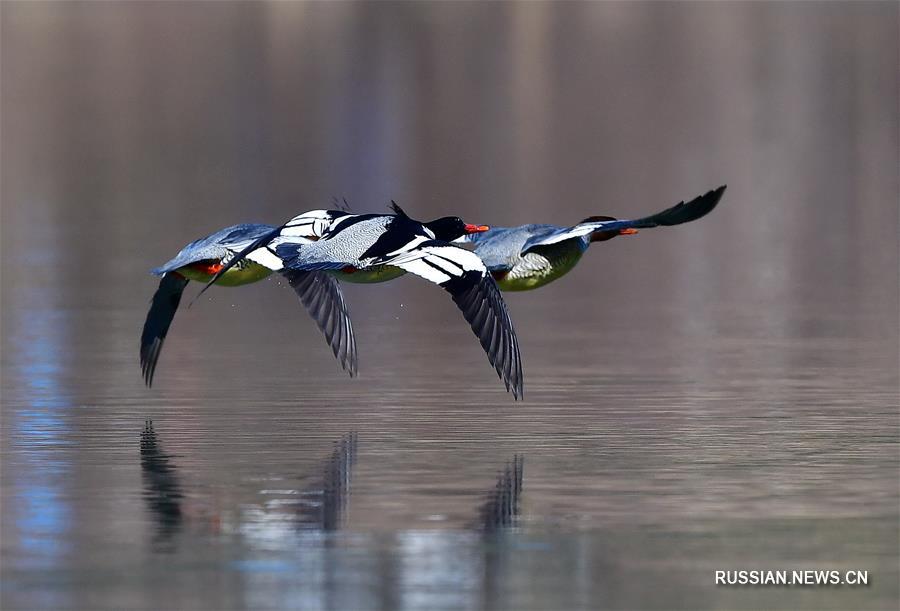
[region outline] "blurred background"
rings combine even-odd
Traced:
[[[2,368],[0,564],[3,608],[660,608],[681,607],[896,608],[898,593],[898,62],[897,2],[215,3],[3,2],[0,6]],[[345,197],[355,212],[382,212],[392,198],[420,220],[456,213],[469,222],[503,226],[534,222],[572,224],[589,215],[644,216],[727,183],[724,200],[712,214],[694,223],[594,245],[573,273],[538,291],[505,295],[520,341],[526,376],[524,403],[505,393],[459,313],[443,292],[413,277],[373,286],[345,286],[359,343],[361,377],[347,379],[290,291],[275,278],[240,289],[216,288],[176,316],[151,390],[143,387],[138,362],[138,336],[157,281],[147,273],[192,240],[238,222],[277,223]],[[715,569],[868,569],[871,585],[861,588],[716,588]],[[486,526],[483,518],[514,454],[525,456],[520,505],[514,518]],[[353,483],[330,457],[353,431]],[[309,506],[331,518],[309,521]]]

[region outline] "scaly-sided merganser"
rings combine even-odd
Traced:
[[[357,373],[357,349],[349,314],[339,284],[330,276],[323,273],[284,269],[281,261],[271,249],[264,248],[245,253],[245,257],[223,273],[219,274],[235,254],[262,237],[277,235],[278,228],[260,224],[241,224],[226,228],[187,245],[170,261],[151,272],[161,277],[159,286],[152,299],[141,337],[140,359],[143,376],[147,386],[151,385],[161,349],[185,288],[189,281],[208,282],[215,276],[215,283],[224,286],[236,286],[257,282],[277,270],[284,275],[326,338],[343,369],[353,376]],[[302,230],[307,230],[311,236],[331,221],[324,210],[306,213],[307,227],[298,227],[292,239],[303,242]]]
[[[326,272],[334,277],[355,282],[382,282],[409,272],[437,284],[449,292],[478,338],[490,361],[507,388],[517,399],[523,394],[523,378],[517,338],[505,304],[495,283],[481,259],[474,253],[449,243],[460,236],[487,231],[489,227],[466,224],[458,217],[444,217],[427,223],[415,222],[393,203],[394,215],[374,214],[351,214],[341,211],[326,211],[332,221],[319,233],[317,241],[297,240],[290,237],[297,234],[308,235],[306,214],[296,217],[274,232],[250,244],[211,278],[212,282],[242,260],[243,255],[263,247],[283,260],[285,269],[301,272]]]
[[[634,220],[620,220],[605,216],[590,217],[570,228],[546,224],[532,224],[509,228],[493,227],[490,231],[461,237],[455,241],[474,243],[475,251],[487,266],[501,290],[516,291],[535,289],[556,280],[573,269],[592,242],[605,241],[617,236],[637,233],[638,229],[682,224],[695,220],[709,213],[718,203],[726,187],[724,185],[686,203],[682,202],[654,215]]]

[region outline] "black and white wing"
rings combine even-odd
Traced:
[[[348,308],[342,294],[339,282],[333,277],[325,273],[285,269],[282,273],[297,294],[301,302],[324,335],[335,356],[343,368],[352,377],[357,376],[358,366],[357,347]]]
[[[311,210],[303,213],[293,218],[277,229],[262,236],[238,252],[233,258],[226,262],[226,266],[213,278],[207,286],[212,283],[231,267],[239,262],[244,257],[275,271],[281,271],[284,267],[284,261],[278,252],[278,248],[302,245],[317,241],[326,235],[336,221],[341,220],[352,215],[346,212],[338,210]],[[205,286],[201,293],[206,290]]]
[[[615,231],[632,228],[636,229],[678,225],[696,220],[706,215],[716,207],[726,188],[725,184],[686,203],[683,201],[670,208],[650,216],[632,220],[618,220],[600,216],[597,220],[589,219],[574,226],[544,233],[535,236],[526,241],[521,251],[522,256],[537,246],[544,246],[575,238],[586,236],[598,231]]]
[[[298,238],[303,242],[315,241],[323,237],[336,221],[345,217],[356,216],[342,210],[310,210],[294,217],[280,227],[278,237],[274,240],[275,244]]]
[[[188,280],[179,274],[172,272],[166,272],[160,280],[159,286],[151,301],[151,306],[146,319],[141,336],[140,357],[142,373],[147,387],[151,386],[162,346],[180,302],[181,297]]]
[[[509,391],[518,399],[523,396],[523,373],[517,337],[505,303],[496,284],[480,258],[474,253],[446,242],[435,240],[422,240],[414,244],[411,250],[378,261],[378,263],[395,266],[437,284],[449,293],[478,338],[491,363]]]

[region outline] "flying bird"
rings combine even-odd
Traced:
[[[259,281],[277,271],[284,276],[322,332],[343,369],[353,376],[357,374],[357,349],[349,314],[339,285],[333,277],[321,272],[286,269],[271,247],[243,251],[246,247],[260,241],[276,246],[279,228],[261,224],[239,224],[221,230],[187,245],[170,261],[151,271],[161,277],[158,289],[153,296],[141,336],[140,360],[143,377],[147,385],[151,386],[162,347],[186,286],[192,280],[203,283],[212,282],[222,286],[238,286]],[[327,211],[312,211],[300,216],[289,234],[295,242],[312,240],[331,221]],[[244,254],[241,260],[225,267],[239,252]]]
[[[554,281],[572,270],[592,243],[609,240],[617,236],[638,233],[638,229],[677,225],[697,220],[715,208],[726,189],[724,185],[686,203],[682,202],[661,212],[636,220],[620,220],[607,216],[592,216],[569,228],[547,224],[531,224],[514,227],[492,227],[490,231],[463,236],[455,241],[474,244],[474,251],[484,262],[500,288],[505,291],[519,291],[535,289]]]
[[[461,236],[487,231],[489,227],[467,224],[457,217],[445,217],[424,223],[412,219],[394,202],[392,214],[353,214],[335,210],[325,211],[330,222],[324,229],[318,225],[316,240],[292,237],[305,234],[303,215],[290,220],[279,228],[249,244],[210,279],[208,286],[253,253],[263,249],[281,259],[286,271],[301,273],[327,273],[330,277],[353,282],[370,283],[387,281],[409,272],[437,284],[448,292],[470,325],[506,388],[518,399],[523,395],[523,375],[517,338],[505,304],[494,280],[477,254],[450,243]]]

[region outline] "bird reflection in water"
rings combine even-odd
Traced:
[[[140,451],[144,490],[143,495],[149,509],[155,520],[157,527],[155,543],[167,543],[179,529],[183,520],[182,501],[183,497],[174,466],[170,462],[171,456],[164,453],[160,446],[151,420],[147,420],[140,437]]]
[[[356,462],[358,434],[350,431],[335,443],[331,453],[322,463],[322,479],[311,484],[301,495],[303,501],[300,506],[300,524],[304,527],[320,529],[324,531],[333,531],[339,529],[345,519],[347,503],[349,499],[352,469]]]
[[[482,569],[480,595],[482,608],[503,608],[508,606],[507,593],[502,585],[509,582],[511,568],[510,563],[515,547],[515,534],[511,537],[505,536],[513,533],[512,529],[518,526],[521,509],[521,497],[523,488],[524,456],[515,453],[511,461],[507,463],[498,475],[494,489],[489,492],[480,508],[477,528],[482,534]]]
[[[511,462],[508,462],[498,476],[494,489],[490,491],[480,509],[479,526],[485,532],[493,532],[499,529],[517,526],[519,518],[523,479],[524,461],[524,455],[515,454]]]

